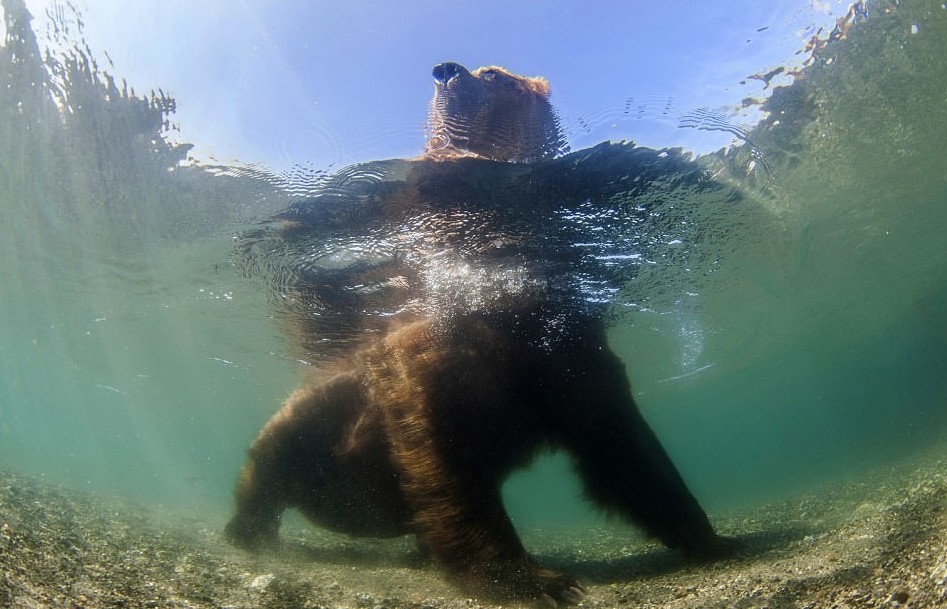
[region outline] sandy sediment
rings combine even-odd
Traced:
[[[308,528],[287,527],[280,551],[256,556],[229,547],[220,534],[221,523],[209,523],[156,508],[64,489],[26,476],[0,470],[0,607],[23,608],[54,607],[82,608],[131,607],[180,608],[466,608],[495,606],[482,600],[468,598],[443,581],[434,566],[418,555],[411,540],[381,541],[354,540]],[[526,543],[540,560],[575,573],[589,586],[583,607],[788,609],[797,608],[947,607],[947,451],[943,450],[787,500],[713,516],[722,533],[740,536],[748,546],[746,558],[708,565],[687,564],[679,555],[628,534],[627,529],[603,527],[569,533],[528,531]]]

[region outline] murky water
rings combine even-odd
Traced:
[[[608,301],[614,348],[625,358],[641,407],[698,496],[711,510],[801,488],[862,468],[881,464],[947,439],[947,168],[942,146],[947,139],[947,11],[940,3],[870,3],[870,14],[820,49],[805,72],[766,101],[767,120],[741,134],[743,145],[692,160],[715,175],[722,189],[739,194],[740,207],[699,206],[667,185],[652,186],[673,203],[612,218],[590,214],[581,221],[600,223],[598,260],[610,260],[604,279],[587,268],[596,302]],[[38,43],[13,0],[5,3],[6,39],[0,54],[0,457],[4,466],[75,486],[224,514],[245,447],[307,367],[283,334],[270,275],[250,272],[235,255],[234,237],[255,231],[266,218],[333,182],[323,173],[278,176],[260,167],[213,166],[185,161],[187,148],[171,142],[168,121],[176,101],[163,94],[139,95],[93,64],[95,55],[62,33]],[[508,484],[508,502],[517,524],[581,523],[590,519],[563,459],[549,459]],[[703,128],[734,128],[697,111],[689,116]]]

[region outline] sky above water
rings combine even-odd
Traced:
[[[84,36],[101,67],[126,80],[140,93],[159,88],[177,99],[180,139],[196,144],[194,154],[203,161],[256,163],[280,170],[298,165],[326,168],[369,159],[415,155],[422,149],[427,105],[432,90],[431,67],[448,59],[472,67],[496,63],[521,74],[546,76],[552,84],[553,99],[574,149],[609,139],[631,139],[650,146],[682,145],[701,152],[729,143],[730,135],[679,128],[676,118],[699,107],[733,111],[744,98],[767,94],[761,81],[746,77],[804,58],[797,53],[820,25],[829,29],[849,5],[839,2],[740,0],[720,3],[666,2],[499,2],[494,0],[345,2],[212,0],[88,0],[74,3],[82,17]],[[41,33],[46,9],[63,10],[60,1],[27,0]]]

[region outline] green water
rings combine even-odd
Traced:
[[[947,135],[947,12],[940,4],[915,1],[873,6],[871,18],[859,21],[846,39],[832,42],[803,77],[770,100],[771,119],[752,131],[742,151],[700,159],[750,195],[759,213],[726,231],[713,272],[691,285],[673,262],[642,273],[641,285],[674,287],[620,317],[610,339],[625,360],[642,409],[699,498],[711,511],[798,490],[899,458],[947,440],[947,164],[943,150]],[[291,195],[264,171],[178,163],[187,152],[165,140],[169,98],[133,95],[84,62],[90,56],[66,45],[44,62],[30,30],[10,27],[17,2],[8,2],[8,33],[0,58],[0,464],[73,486],[201,511],[217,519],[229,509],[231,487],[249,442],[304,372],[279,328],[264,285],[235,271],[230,261],[233,235],[288,203]],[[518,525],[580,524],[598,518],[585,508],[563,458],[549,458],[509,482],[506,499]]]

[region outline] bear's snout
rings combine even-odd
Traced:
[[[462,73],[470,73],[464,66],[454,62],[445,62],[437,65],[433,68],[432,74],[436,82],[442,84],[446,84],[454,77]]]

